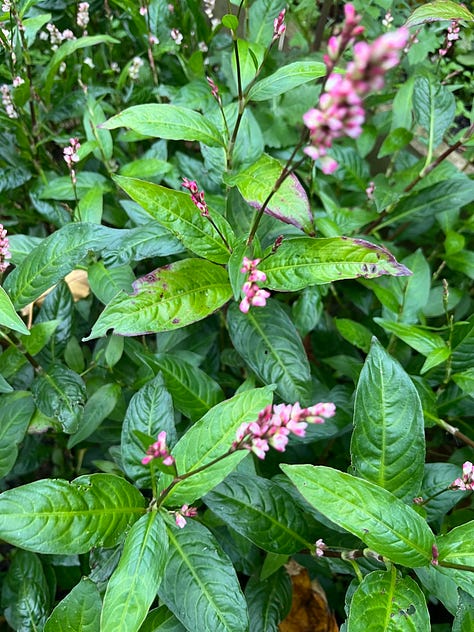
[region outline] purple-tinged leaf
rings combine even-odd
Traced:
[[[395,257],[385,248],[361,239],[353,239],[345,237],[319,238],[296,237],[285,240],[275,253],[263,261],[258,267],[267,274],[266,288],[282,291],[296,291],[312,285],[328,283],[348,278],[375,278],[383,275],[402,276],[411,275],[411,271],[403,265],[396,261]]]
[[[265,210],[267,214],[271,215],[285,223],[293,225],[310,235],[315,235],[312,215],[306,193],[296,176],[293,174],[286,179],[278,190],[272,197]],[[257,162],[239,173],[225,178],[228,184],[237,186],[243,198],[256,209],[260,209],[273,188],[274,184],[281,174],[283,168],[280,162],[264,153]]]

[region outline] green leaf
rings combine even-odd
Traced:
[[[246,605],[236,573],[230,560],[220,547],[217,541],[205,527],[193,520],[189,520],[183,530],[176,527],[168,527],[169,543],[169,555],[164,577],[158,592],[160,598],[181,621],[188,630],[208,630],[214,632],[247,632],[249,624]]]
[[[103,336],[111,329],[116,334],[129,336],[178,329],[207,317],[225,304],[232,296],[232,292],[225,269],[206,260],[192,258],[180,260],[162,267],[136,280],[133,285],[134,293],[130,295],[122,293],[114,297],[101,314],[94,325],[90,334],[84,341]]]
[[[423,355],[427,356],[434,351],[446,348],[446,343],[441,336],[423,327],[408,324],[389,321],[378,317],[374,317],[374,321],[386,330],[402,340],[411,347]]]
[[[474,567],[474,521],[470,521],[453,529],[445,535],[438,536],[436,543],[439,551],[439,561],[454,564],[466,565]]]
[[[67,200],[75,201],[76,196],[81,200],[88,194],[91,189],[104,193],[111,190],[110,182],[101,174],[94,172],[82,171],[76,174],[76,184],[73,188],[71,176],[56,177],[42,188],[39,196],[39,200],[50,199],[62,201]]]
[[[100,301],[105,304],[112,300],[121,291],[129,292],[132,288],[135,277],[131,266],[126,265],[110,267],[106,267],[101,260],[90,265],[88,271],[88,278],[91,290]]]
[[[49,102],[49,96],[54,80],[56,74],[61,63],[70,55],[79,49],[91,47],[101,43],[114,44],[120,43],[120,41],[108,35],[97,35],[93,36],[84,36],[78,39],[70,40],[65,42],[57,49],[43,72],[42,79],[44,83],[44,89],[42,93],[45,97]]]
[[[95,158],[100,161],[105,162],[111,160],[113,153],[113,145],[112,136],[109,130],[103,128],[101,125],[106,119],[104,112],[100,104],[89,94],[87,98],[86,108],[84,112],[83,124],[87,140],[93,142],[97,142],[97,147],[93,153]]]
[[[16,551],[7,574],[3,579],[2,594],[2,605],[4,609],[3,614],[11,629],[26,632],[35,632],[43,628],[52,599],[47,580],[40,559],[33,553],[25,551]]]
[[[454,177],[426,187],[403,198],[388,216],[387,220],[379,224],[379,229],[388,226],[392,226],[394,222],[407,221],[411,222],[429,220],[439,213],[460,208],[474,200],[474,188],[470,179],[461,177]]]
[[[324,466],[298,465],[281,465],[280,467],[310,504],[332,521],[358,537],[372,549],[396,563],[412,568],[429,564],[432,559],[433,534],[421,516],[389,492],[372,483]]]
[[[6,167],[0,169],[0,192],[9,191],[21,186],[27,182],[32,178],[32,174],[28,170],[23,167]]]
[[[431,157],[431,151],[437,147],[441,142],[445,133],[453,121],[456,107],[455,103],[455,99],[451,91],[445,86],[435,81],[430,77],[424,77],[422,76],[415,79],[413,98],[413,104],[416,120],[428,133],[428,152]]]
[[[447,610],[454,616],[458,607],[458,588],[462,588],[467,591],[474,592],[472,580],[469,573],[455,569],[444,568],[438,566],[428,565],[430,566],[415,569],[416,574],[426,591],[427,591],[442,603]]]
[[[295,237],[284,240],[276,252],[262,262],[259,267],[267,276],[266,286],[272,289],[282,291],[297,291],[311,285],[328,283],[344,279],[362,277],[368,279],[387,274],[394,276],[404,276],[412,274],[405,266],[397,262],[393,255],[386,249],[361,239],[352,239],[344,237],[322,238]]]
[[[189,473],[210,463],[227,452],[235,439],[236,433],[241,424],[253,421],[257,418],[259,412],[272,402],[272,389],[266,387],[246,391],[216,405],[188,430],[172,451],[179,474]],[[166,496],[165,504],[169,506],[188,505],[211,490],[233,471],[240,461],[249,453],[245,450],[238,450],[199,473],[177,483]],[[164,489],[172,482],[173,477],[168,475],[160,478],[160,489]]]
[[[395,569],[388,571],[374,571],[365,576],[352,597],[347,626],[347,632],[379,632],[393,630],[400,632],[411,632],[415,630],[430,630],[430,618],[424,595],[417,583],[409,577],[399,577]]]
[[[86,396],[85,384],[81,377],[73,371],[60,364],[55,364],[49,368],[47,373],[39,376],[33,383],[31,390],[36,404],[40,411],[47,416],[57,418],[64,431],[70,434],[76,432],[82,414]]]
[[[388,136],[384,140],[381,146],[377,157],[380,158],[393,154],[409,144],[413,138],[413,133],[403,127],[400,127],[392,130]]]
[[[255,77],[259,68],[260,68],[265,56],[265,48],[258,44],[248,42],[239,38],[237,41],[239,60],[240,77],[242,89],[245,90],[250,83]],[[234,47],[232,55],[232,69],[236,90],[238,86],[238,78],[236,58]]]
[[[249,26],[248,37],[250,41],[259,43],[268,47],[273,35],[273,27],[274,19],[277,18],[280,12],[286,5],[282,0],[256,0],[250,7],[248,14]]]
[[[70,436],[67,445],[69,449],[88,438],[113,411],[122,394],[122,389],[120,385],[116,383],[109,383],[103,385],[97,389],[87,401],[84,407],[83,412],[78,430]]]
[[[419,495],[424,499],[431,498],[429,502],[425,505],[427,521],[431,523],[436,520],[440,520],[469,492],[461,491],[456,491],[452,489],[447,489],[452,482],[460,476],[460,468],[453,463],[426,463],[423,480]]]
[[[163,517],[155,511],[142,516],[132,527],[125,541],[123,552],[118,565],[107,585],[101,617],[101,632],[136,632],[145,618],[152,603],[156,596],[157,590],[162,579],[167,561],[168,545],[168,538]]]
[[[371,331],[362,324],[350,319],[342,318],[337,318],[334,322],[337,329],[343,338],[366,353],[369,351],[371,343],[372,335]]]
[[[81,221],[94,223],[100,226],[103,213],[103,191],[99,184],[91,187],[79,202],[77,213]]]
[[[271,552],[290,555],[302,549],[311,548],[309,524],[304,515],[295,504],[290,495],[278,485],[267,479],[238,473],[233,473],[212,491],[205,496],[204,501],[208,507],[228,525],[262,549]]]
[[[101,125],[101,128],[114,129],[121,127],[126,127],[134,131],[147,136],[173,140],[198,141],[212,147],[225,146],[224,140],[218,129],[201,114],[189,108],[168,104],[154,104],[137,105],[127,108]]]
[[[135,160],[124,165],[120,169],[120,175],[127,177],[131,177],[143,179],[159,177],[169,173],[172,169],[171,164],[163,160],[157,158],[153,158],[146,158]]]
[[[154,220],[131,229],[115,229],[109,228],[107,233],[111,236],[102,252],[102,254],[108,265],[113,264],[115,265],[133,262],[154,257],[172,255],[184,252],[185,248],[179,240]]]
[[[430,370],[435,367],[447,361],[451,355],[451,350],[447,345],[439,349],[435,349],[429,353],[423,365],[420,370],[420,374],[423,375]]]
[[[149,613],[141,627],[139,632],[187,632],[186,628],[181,623],[169,609],[164,605],[163,605],[153,610]]]
[[[43,632],[99,632],[100,626],[100,615],[102,603],[96,584],[84,576],[81,580],[70,592],[54,609],[47,621]]]
[[[235,31],[238,29],[239,23],[238,19],[235,15],[231,14],[227,14],[222,17],[222,24],[227,28],[233,31]]]
[[[139,431],[154,439],[160,431],[167,431],[167,447],[172,447],[176,441],[177,436],[174,421],[174,412],[170,394],[165,387],[162,374],[158,373],[154,379],[146,383],[130,400],[122,427],[121,442],[121,454],[123,467],[127,475],[135,482],[138,487],[151,488],[150,468],[142,465],[141,460],[145,456],[144,447],[135,433]]]
[[[268,196],[272,192],[274,184],[281,174],[283,168],[281,162],[264,153],[255,163],[237,174],[226,176],[225,181],[231,186],[237,186],[242,196],[249,205],[259,210]],[[285,223],[293,225],[309,234],[314,235],[313,219],[307,196],[297,177],[293,174],[285,180],[278,190],[272,197],[264,212],[275,217]]]
[[[25,391],[15,391],[17,392],[4,394],[0,398],[0,418],[2,421],[0,425],[0,479],[9,473],[16,461],[18,454],[18,447],[25,435],[35,408],[31,394]]]
[[[192,421],[196,421],[218,403],[224,399],[224,393],[219,384],[202,370],[179,356],[166,353],[151,355],[136,353],[136,357],[141,361],[152,368],[154,372],[161,371],[167,389],[172,397],[175,408]]]
[[[351,456],[354,474],[374,483],[389,491],[402,500],[410,501],[418,495],[422,477],[425,457],[424,420],[420,399],[417,391],[410,378],[399,363],[386,352],[378,341],[374,338],[359,379],[356,391],[354,409],[354,429],[351,440]]]
[[[247,314],[243,314],[235,302],[229,306],[227,314],[227,323],[231,339],[236,350],[264,384],[276,384],[276,389],[281,398],[290,403],[298,401],[304,406],[310,404],[309,397],[311,378],[309,363],[300,337],[290,318],[277,301],[269,300],[264,308],[251,308]]]
[[[249,619],[252,623],[252,632],[278,632],[278,625],[286,616],[291,608],[292,594],[292,587],[289,575],[284,568],[281,568],[264,580],[259,579],[254,576],[250,578],[245,587],[245,595],[248,605],[249,615]]]
[[[66,225],[53,233],[32,250],[29,255],[7,278],[4,285],[17,309],[22,308],[37,299],[40,295],[66,276],[82,260],[87,256],[88,250],[98,249],[102,243],[102,235],[97,225],[89,223],[76,223]]]
[[[222,239],[219,232],[224,236],[228,244],[233,243],[233,232],[227,221],[219,214],[209,209],[212,224],[207,217],[202,216],[187,193],[172,190],[159,185],[132,178],[126,178],[122,176],[114,176],[116,183],[156,221],[181,241],[184,246],[196,254],[216,263],[226,263],[229,258],[229,251]]]
[[[435,2],[425,3],[421,6],[416,8],[405,23],[406,27],[414,27],[426,23],[442,20],[457,20],[474,21],[474,15],[467,9],[465,5],[449,0],[436,0]]]
[[[8,295],[0,285],[0,326],[6,327],[26,336],[30,335],[30,332],[22,320],[18,315]]]
[[[459,604],[452,627],[452,632],[471,632],[474,628],[474,598],[467,593],[461,590],[459,594]]]
[[[262,101],[273,98],[291,90],[296,87],[326,75],[326,67],[324,63],[310,60],[294,62],[281,67],[277,71],[253,85],[248,94],[248,100],[258,101]]]
[[[41,480],[0,493],[0,537],[11,544],[37,553],[72,554],[85,553],[96,547],[112,547],[122,540],[124,535],[130,527],[144,512],[145,500],[138,490],[123,478],[109,474],[94,474],[79,477],[71,482],[59,479],[49,479]]]
[[[51,320],[36,323],[31,328],[29,332],[30,336],[21,336],[20,339],[23,346],[30,355],[35,356],[49,343],[52,336],[60,324],[60,320]]]
[[[466,370],[452,375],[451,378],[458,387],[465,393],[471,396],[474,396],[474,366]]]

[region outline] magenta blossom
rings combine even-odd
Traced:
[[[10,247],[6,229],[4,229],[3,224],[0,224],[0,274],[2,274],[8,267],[10,265],[6,260],[11,258],[11,254],[9,248]]]
[[[264,459],[267,451],[271,447],[281,452],[285,451],[289,435],[293,434],[303,438],[308,424],[323,424],[325,419],[335,415],[335,405],[331,403],[320,403],[303,409],[297,401],[294,405],[287,404],[269,405],[260,412],[256,421],[242,424],[237,431],[235,440],[231,450],[246,449],[253,452],[259,459]]]
[[[183,505],[180,510],[174,512],[176,525],[180,528],[184,528],[187,523],[185,517],[193,517],[197,515],[197,509],[187,505]]]
[[[474,491],[474,465],[468,461],[463,464],[463,473],[461,478],[457,478],[449,487],[450,489],[461,490],[467,490]]]
[[[191,193],[191,197],[192,201],[199,210],[202,216],[206,217],[209,216],[209,212],[208,207],[206,201],[205,203],[204,191],[199,191],[198,187],[196,182],[184,177],[183,180],[182,186],[188,189]]]
[[[251,260],[244,256],[241,269],[240,270],[242,274],[248,274],[247,281],[242,285],[242,290],[244,297],[240,303],[239,308],[243,313],[248,313],[251,306],[264,307],[266,304],[266,299],[270,297],[270,293],[257,285],[258,282],[265,282],[267,278],[265,273],[257,269],[260,259]]]
[[[162,431],[158,434],[157,441],[150,446],[147,450],[146,455],[141,461],[143,465],[146,465],[156,458],[161,458],[164,465],[170,466],[175,463],[175,459],[169,452],[168,448],[166,444],[166,431]]]
[[[280,38],[284,34],[286,30],[285,19],[286,9],[283,9],[278,16],[274,21],[274,25],[273,40],[274,41]]]

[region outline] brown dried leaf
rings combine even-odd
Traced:
[[[339,628],[335,619],[329,608],[324,590],[316,579],[311,581],[307,570],[292,560],[286,567],[292,579],[293,591],[292,605],[290,613],[279,626],[279,632],[338,632]]]

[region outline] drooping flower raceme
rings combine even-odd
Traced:
[[[11,254],[9,248],[10,247],[6,229],[4,229],[3,224],[0,224],[0,275],[8,268],[9,264],[6,260],[11,258]]]
[[[251,260],[246,257],[244,257],[241,269],[241,274],[248,274],[247,279],[241,288],[244,296],[239,306],[240,311],[247,314],[251,306],[255,306],[262,307],[266,305],[266,299],[270,297],[270,293],[266,290],[263,289],[256,283],[261,282],[265,282],[267,278],[265,273],[257,269],[260,259]]]
[[[284,34],[286,30],[285,19],[286,9],[283,9],[275,19],[274,24],[273,41],[277,40]]]
[[[304,149],[305,153],[315,160],[321,159],[321,167],[324,173],[332,173],[338,166],[335,160],[326,156],[335,139],[346,136],[357,138],[362,132],[362,125],[365,119],[365,112],[363,106],[363,98],[373,91],[379,90],[383,87],[385,73],[398,64],[400,52],[405,48],[409,35],[406,27],[383,35],[370,44],[361,41],[353,45],[354,59],[348,65],[345,75],[330,72],[325,87],[325,92],[321,95],[318,108],[311,109],[303,117],[304,124],[309,129],[311,145]],[[352,5],[346,5],[346,22],[349,21],[349,26],[345,25],[340,36],[330,39],[325,60],[329,72],[334,66],[335,62],[342,52],[342,47],[353,41],[355,36],[362,31],[358,24],[360,20],[354,13]]]
[[[141,461],[143,465],[147,465],[149,463],[154,459],[161,458],[164,465],[170,466],[175,463],[175,459],[169,452],[168,448],[166,444],[166,431],[162,431],[158,434],[157,441],[152,444],[147,450],[146,455]]]
[[[286,449],[289,435],[293,434],[304,438],[308,424],[320,424],[335,414],[335,405],[331,403],[320,403],[303,409],[297,401],[294,405],[281,404],[268,406],[260,412],[256,421],[242,424],[236,434],[236,439],[232,445],[232,450],[245,449],[253,452],[258,458],[263,459],[270,447],[282,452]]]
[[[463,472],[462,477],[458,478],[450,485],[450,489],[461,490],[467,490],[474,491],[474,464],[468,461],[463,464]]]

